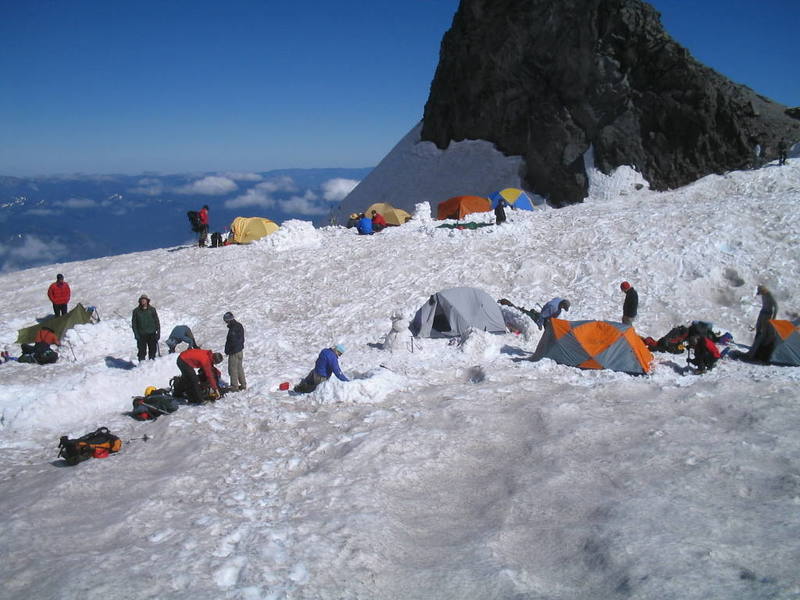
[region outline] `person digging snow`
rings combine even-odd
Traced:
[[[345,382],[350,381],[342,372],[337,359],[345,352],[345,347],[341,344],[337,344],[333,347],[323,349],[319,354],[314,368],[294,389],[295,392],[302,393],[309,393],[315,390],[317,386],[328,379],[333,373],[340,380]]]
[[[196,369],[201,369],[210,388],[209,397],[212,401],[218,399],[220,395],[217,375],[218,371],[213,366],[223,361],[222,354],[198,348],[185,350],[179,354],[176,363],[187,386],[187,394],[189,402],[198,404],[204,401],[199,378]]]

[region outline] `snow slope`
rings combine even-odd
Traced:
[[[800,442],[799,369],[723,361],[707,376],[680,375],[685,356],[659,355],[652,375],[639,377],[524,360],[535,348],[540,333],[528,323],[524,335],[472,333],[461,345],[403,337],[394,353],[377,348],[397,309],[408,319],[433,291],[468,284],[527,307],[558,294],[573,301],[569,319],[619,319],[623,297],[618,282],[629,279],[641,294],[637,332],[658,338],[674,325],[703,318],[748,345],[760,303],[753,291],[760,282],[773,287],[783,318],[797,316],[800,160],[789,165],[709,177],[683,189],[654,194],[628,169],[592,179],[592,196],[582,205],[533,213],[509,211],[509,224],[470,231],[439,229],[427,218],[366,238],[339,227],[315,229],[307,222],[289,221],[280,233],[250,246],[209,249],[178,247],[33,269],[0,276],[1,342],[13,351],[16,330],[49,313],[44,291],[56,272],[65,272],[75,300],[99,307],[102,322],[74,328],[57,364],[45,367],[12,363],[0,365],[0,552],[3,598],[223,598],[230,599],[455,598],[583,599],[612,598],[800,598]],[[227,333],[221,315],[230,309],[245,326],[248,390],[207,406],[187,407],[154,422],[138,423],[123,414],[148,385],[164,386],[178,370],[169,354],[129,370],[118,368],[136,355],[129,314],[143,291],[154,300],[165,336],[174,325],[187,323],[203,346],[219,350]],[[59,435],[79,436],[103,424],[129,442],[113,457],[62,469],[55,453]],[[280,382],[305,376],[320,349],[337,341],[348,346],[341,365],[353,382],[330,381],[306,397],[276,391]]]

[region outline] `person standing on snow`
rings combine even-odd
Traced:
[[[160,323],[156,309],[150,305],[150,300],[147,295],[142,294],[139,299],[137,307],[133,310],[131,324],[137,344],[137,355],[140,362],[145,358],[147,352],[149,360],[154,360],[157,352],[158,341],[160,338]]]
[[[47,295],[51,302],[56,317],[67,314],[67,308],[71,295],[71,291],[68,283],[64,279],[63,274],[57,274],[56,281],[51,284],[48,289]]]
[[[495,217],[496,221],[496,226],[506,222],[507,218],[505,211],[505,207],[507,203],[502,197],[498,202],[494,210]]]
[[[227,324],[228,330],[224,351],[228,358],[228,367],[230,382],[229,391],[238,391],[246,389],[246,382],[243,367],[243,352],[245,337],[243,326],[236,320],[231,312],[226,312],[223,316],[223,320]]]
[[[782,166],[786,164],[787,154],[787,146],[785,141],[786,140],[782,138],[778,144],[777,148],[778,152],[779,166]]]
[[[755,327],[755,337],[750,349],[746,356],[750,359],[755,358],[757,352],[762,344],[769,337],[769,329],[768,325],[769,321],[776,318],[778,307],[777,303],[769,289],[762,284],[757,287],[756,295],[762,296],[762,307],[759,313]]]
[[[341,344],[337,344],[331,348],[326,348],[321,351],[316,361],[314,369],[294,388],[294,391],[300,393],[308,393],[314,391],[318,385],[328,380],[332,373],[340,380],[346,382],[350,380],[342,373],[337,359],[345,352],[345,347]]]
[[[624,281],[620,284],[620,288],[625,294],[625,299],[623,305],[623,310],[622,323],[631,325],[637,316],[638,312],[638,294],[629,282]]]
[[[543,307],[536,325],[541,329],[548,323],[551,318],[558,318],[563,310],[568,312],[571,305],[569,300],[556,297],[547,302]]]
[[[203,402],[203,398],[199,378],[195,369],[201,369],[210,388],[209,397],[213,400],[218,399],[220,395],[218,386],[217,371],[213,366],[222,362],[223,358],[222,354],[198,348],[186,350],[180,353],[176,361],[178,367],[186,384],[189,402],[198,404]]]
[[[205,247],[209,228],[209,218],[208,213],[209,209],[208,205],[204,205],[199,212],[199,216],[201,227],[199,234],[199,247]]]

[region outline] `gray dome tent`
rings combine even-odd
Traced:
[[[428,300],[416,313],[409,328],[415,337],[456,337],[462,335],[471,328],[501,334],[506,332],[503,316],[498,304],[485,292],[479,289],[466,287],[446,289],[434,294]]]

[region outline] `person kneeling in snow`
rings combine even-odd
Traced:
[[[220,397],[217,375],[218,371],[212,366],[220,363],[224,360],[222,354],[198,348],[185,350],[179,354],[176,363],[181,372],[183,379],[187,385],[187,395],[189,402],[199,404],[204,400],[198,375],[195,369],[202,369],[210,389],[209,396],[213,401]]]
[[[342,373],[337,359],[345,352],[345,347],[341,344],[337,344],[333,347],[323,349],[318,356],[314,369],[299,383],[294,387],[294,391],[300,393],[309,393],[314,391],[318,385],[328,380],[332,373],[340,380],[346,382],[350,380]]]
[[[694,351],[694,357],[689,356],[687,363],[695,366],[698,374],[701,374],[712,369],[721,355],[715,344],[708,338],[704,336],[693,335],[688,338],[687,342],[690,353]]]

